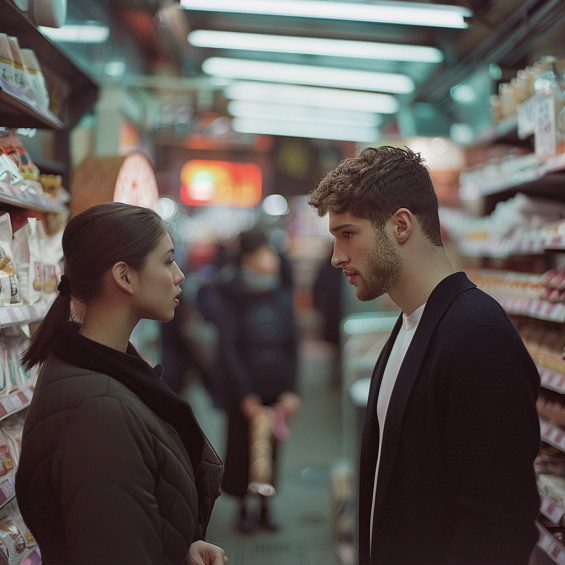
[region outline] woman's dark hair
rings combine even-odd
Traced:
[[[436,246],[442,246],[438,208],[438,200],[427,168],[423,163],[421,156],[407,148],[397,148],[389,146],[383,146],[376,148],[366,148],[355,157],[344,160],[336,169],[328,173],[311,193],[308,202],[322,218],[327,212],[342,213],[349,211],[358,217],[370,220],[376,229],[383,229],[386,223],[399,208],[407,208],[417,217],[427,238]]]
[[[118,262],[123,261],[139,272],[144,268],[149,254],[157,247],[166,229],[159,215],[150,209],[119,203],[103,203],[90,208],[71,219],[64,231],[62,241],[65,264],[64,271],[70,285],[70,295],[86,305],[98,296],[102,287],[102,277]],[[58,326],[71,318],[71,301],[66,292],[61,292],[54,301],[37,331],[33,336],[31,345],[24,355],[22,361],[25,367],[29,369],[45,360],[49,353],[51,338],[56,332]]]

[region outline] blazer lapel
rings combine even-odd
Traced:
[[[377,524],[381,508],[390,479],[400,439],[403,417],[412,388],[417,378],[430,341],[437,326],[453,301],[462,292],[476,287],[463,272],[458,272],[448,277],[439,283],[430,296],[420,322],[400,369],[391,397],[386,418],[386,427],[383,434],[383,443],[379,468],[373,527]]]
[[[385,368],[389,358],[393,345],[402,325],[402,313],[396,323],[378,359],[372,375],[365,419],[360,458],[359,501],[359,563],[369,563],[370,539],[370,520],[373,498],[374,476],[377,460],[379,445],[379,427],[376,413],[377,399]]]

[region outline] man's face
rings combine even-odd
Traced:
[[[342,268],[349,281],[355,288],[356,297],[362,301],[369,301],[389,292],[399,281],[402,271],[402,260],[385,231],[375,232],[369,220],[357,217],[349,212],[338,214],[330,212],[330,232],[335,236],[334,252],[331,263],[335,267]]]

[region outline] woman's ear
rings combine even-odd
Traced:
[[[111,270],[111,275],[113,280],[118,287],[130,295],[134,293],[135,272],[130,265],[122,261],[114,265]]]

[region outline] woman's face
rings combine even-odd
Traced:
[[[166,231],[161,238],[158,246],[148,257],[144,269],[138,274],[134,297],[134,304],[141,318],[150,319],[163,322],[171,320],[174,314],[174,310],[179,303],[178,298],[181,292],[180,283],[185,279],[184,275],[173,259],[174,246],[169,235]]]

